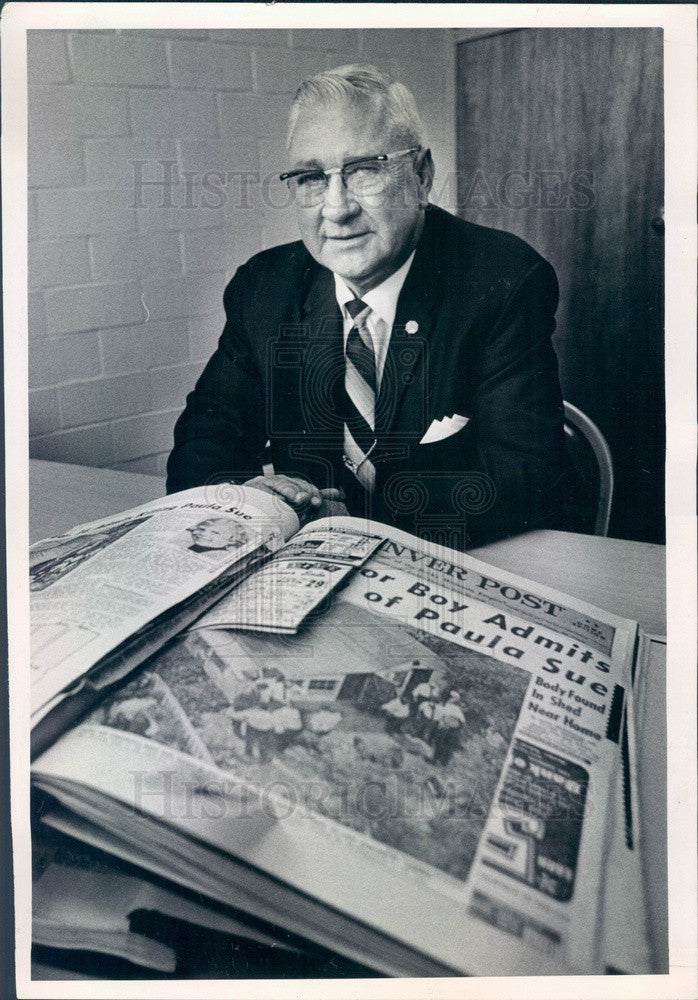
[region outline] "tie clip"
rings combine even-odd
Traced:
[[[343,454],[343,461],[346,467],[355,475],[357,475],[359,470],[363,464],[370,456],[374,450],[377,444],[377,439],[374,439],[373,443],[359,463],[356,463],[345,454]]]

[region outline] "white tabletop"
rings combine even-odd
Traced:
[[[647,632],[662,635],[666,633],[666,566],[664,546],[618,539],[541,529],[472,550],[472,554],[491,564],[533,580],[537,580],[613,613],[638,621]]]
[[[165,495],[165,480],[158,477],[133,473],[39,460],[29,460],[29,533],[31,542],[61,534],[79,524],[120,513],[125,510]]]

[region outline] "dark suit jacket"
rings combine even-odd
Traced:
[[[350,513],[372,517],[459,548],[538,527],[558,527],[566,469],[562,402],[551,338],[558,292],[554,270],[530,246],[511,234],[476,226],[430,205],[415,257],[401,292],[376,409],[378,446],[372,456],[377,472],[375,495],[367,498],[341,463],[345,399],[342,324],[331,273],[316,263],[300,241],[258,254],[238,270],[224,293],[227,321],[219,343],[175,427],[175,446],[168,463],[168,492],[215,481],[242,481],[260,473],[267,439],[275,471],[307,478],[320,487],[345,486]],[[419,444],[431,422],[456,414],[469,420],[462,430],[436,443]]]

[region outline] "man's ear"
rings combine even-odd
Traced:
[[[419,191],[419,200],[420,208],[426,208],[430,191],[432,187],[435,171],[434,165],[430,149],[427,148],[420,151],[415,158],[415,171],[418,179]]]

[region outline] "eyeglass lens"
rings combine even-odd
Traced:
[[[347,164],[341,171],[343,181],[349,193],[359,197],[383,192],[388,183],[390,171],[390,164],[383,161],[369,160]],[[306,172],[289,179],[289,184],[294,195],[300,203],[308,205],[315,204],[322,200],[328,188],[329,182],[328,175],[319,170]]]

